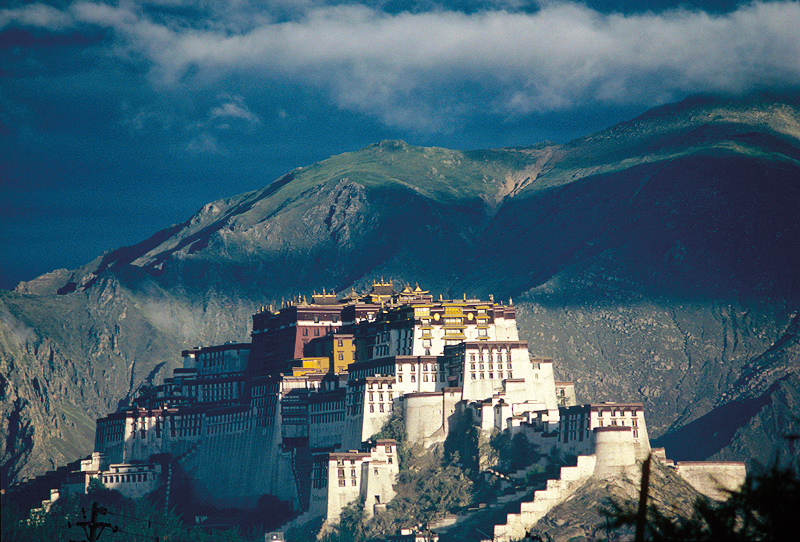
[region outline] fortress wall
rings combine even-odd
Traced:
[[[309,445],[313,448],[339,447],[345,442],[346,426],[346,420],[342,419],[329,422],[322,422],[309,424]]]
[[[594,429],[596,465],[594,471],[594,477],[603,479],[618,475],[633,474],[638,471],[635,447],[631,428],[622,426],[608,426]]]
[[[745,464],[741,462],[678,462],[676,466],[676,472],[701,494],[718,501],[726,501],[730,496],[730,492],[739,490],[746,480],[746,471]]]
[[[531,362],[538,365],[540,369],[532,369],[533,376],[532,380],[528,382],[529,391],[529,395],[525,400],[535,399],[544,403],[549,410],[558,409],[558,402],[555,389],[554,365],[552,360],[545,360],[537,361],[535,360]]]
[[[437,432],[443,433],[445,412],[444,392],[438,393],[425,393],[409,394],[404,396],[404,408],[403,412],[406,428],[406,436],[410,444],[420,442],[424,443]]]
[[[208,436],[194,453],[185,456],[181,462],[183,468],[195,482],[195,490],[217,506],[255,506],[258,497],[264,494],[272,494],[283,500],[289,500],[298,504],[290,454],[280,451],[276,436],[278,432],[274,426],[265,428],[254,428],[233,433],[226,433]]]
[[[363,404],[361,405],[355,405],[350,407],[355,413],[349,413],[346,411],[344,424],[342,434],[341,449],[346,450],[359,448],[362,441],[362,434],[364,427],[364,421]],[[399,399],[395,399],[395,408],[401,408],[399,405]]]
[[[104,453],[109,463],[123,463],[124,447],[124,441],[121,440],[103,444],[95,447],[96,451]]]

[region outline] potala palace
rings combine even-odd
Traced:
[[[93,478],[129,497],[139,497],[160,488],[169,503],[172,476],[178,468],[190,479],[193,495],[220,507],[252,507],[264,493],[292,502],[304,521],[319,518],[335,524],[344,506],[362,498],[366,515],[378,514],[393,497],[399,462],[395,440],[373,438],[395,412],[404,418],[408,442],[427,446],[444,441],[455,421],[466,416],[487,436],[495,431],[522,432],[543,455],[555,450],[578,457],[578,465],[562,468],[561,480],[552,480],[532,503],[522,503],[522,513],[509,515],[507,524],[495,526],[495,540],[515,539],[582,480],[631,469],[651,452],[642,403],[604,403],[577,405],[572,382],[555,382],[552,359],[530,356],[527,343],[518,339],[514,304],[474,299],[438,300],[418,287],[395,291],[391,282],[379,281],[367,295],[323,293],[285,303],[277,310],[267,306],[253,316],[252,342],[195,348],[183,352],[183,366],[157,387],[143,388],[133,404],[97,421],[95,451],[60,489],[61,493],[86,492]],[[677,470],[702,492],[711,493],[722,483],[734,487],[744,479],[744,464],[677,464]]]

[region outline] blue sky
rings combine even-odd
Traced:
[[[404,139],[411,144],[467,149],[566,141],[638,115],[649,107],[701,92],[742,93],[758,89],[800,87],[800,2],[596,0],[582,3],[555,0],[413,1],[234,0],[58,1],[35,3],[11,0],[0,13],[0,289],[54,269],[78,267],[107,250],[140,241],[160,229],[184,220],[208,201],[263,187],[289,170],[384,139]]]

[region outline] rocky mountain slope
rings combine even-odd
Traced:
[[[438,294],[514,297],[522,334],[533,353],[554,356],[560,379],[575,379],[581,401],[644,400],[653,437],[661,437],[670,455],[697,454],[699,448],[681,444],[700,439],[710,443],[700,455],[764,461],[786,448],[780,434],[800,431],[797,419],[800,232],[800,108],[797,98],[695,99],[651,110],[641,117],[567,144],[466,152],[385,142],[293,171],[261,190],[209,203],[194,216],[138,244],[113,251],[77,270],[57,270],[0,295],[0,407],[9,423],[3,428],[2,486],[90,451],[93,420],[127,399],[142,383],[157,380],[178,364],[182,347],[248,339],[250,317],[257,307],[317,289],[362,289],[379,276],[421,284]]]

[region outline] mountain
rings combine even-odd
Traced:
[[[671,457],[698,453],[687,443],[703,439],[703,456],[766,461],[786,448],[781,434],[799,430],[796,403],[799,388],[800,222],[800,103],[797,96],[760,96],[744,98],[697,97],[651,110],[637,118],[567,144],[475,151],[414,147],[399,141],[387,141],[293,171],[262,189],[207,204],[193,216],[135,245],[108,252],[79,269],[54,271],[0,295],[0,407],[9,423],[3,428],[2,487],[91,451],[93,419],[128,401],[141,384],[157,381],[178,365],[181,348],[248,339],[250,318],[258,307],[324,288],[341,292],[364,289],[380,276],[422,285],[436,294],[513,297],[522,335],[533,353],[555,357],[559,379],[575,379],[580,401],[644,400],[651,435],[663,440]]]

